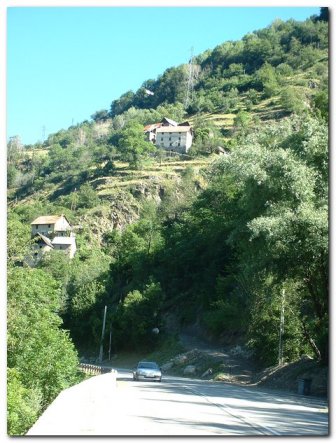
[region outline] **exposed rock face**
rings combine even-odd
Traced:
[[[151,200],[160,205],[164,192],[164,185],[154,182],[149,184],[140,182],[134,186],[125,190],[118,189],[115,193],[103,197],[104,201],[100,206],[86,212],[87,213],[78,219],[79,227],[78,231],[86,229],[95,237],[100,244],[103,244],[103,238],[105,234],[113,230],[117,230],[121,231],[131,224],[138,220],[143,200]]]
[[[102,245],[104,234],[105,234],[114,230],[123,230],[125,227],[139,219],[140,203],[129,193],[124,194],[120,193],[115,198],[111,196],[104,204],[88,212],[79,219],[79,223],[83,229],[88,229],[92,235],[96,237],[98,242]]]
[[[188,360],[188,358],[185,354],[181,354],[174,358],[173,363],[175,365],[181,365],[185,364]]]
[[[167,194],[169,199],[178,202],[183,198],[184,194],[181,189],[182,183],[182,179],[180,175],[184,168],[172,165],[174,170],[166,174],[156,174],[154,170],[149,175],[147,171],[135,171],[134,176],[128,172],[120,170],[117,177],[111,176],[101,177],[94,180],[92,184],[101,200],[101,204],[93,209],[89,209],[83,216],[78,218],[77,232],[87,232],[94,242],[101,246],[105,244],[104,237],[114,230],[122,231],[129,225],[135,222],[139,219],[142,206],[144,201],[152,201],[159,206]]]
[[[140,183],[136,185],[130,189],[131,194],[136,198],[143,197],[149,200],[153,200],[158,204],[160,203],[164,194],[164,187],[160,184],[156,182],[154,182],[149,185],[148,183]],[[155,177],[152,178],[155,179]]]
[[[183,370],[184,375],[192,375],[196,373],[196,366],[192,365],[188,365],[184,370],[184,372]]]
[[[161,368],[163,372],[170,370],[173,367],[174,363],[172,362],[167,362],[169,363],[165,363],[164,366],[163,364]]]

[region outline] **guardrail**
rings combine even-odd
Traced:
[[[87,374],[94,375],[103,374],[111,372],[116,372],[114,368],[109,367],[96,365],[84,363],[80,363],[79,368],[79,369]]]

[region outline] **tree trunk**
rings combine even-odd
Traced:
[[[320,361],[322,360],[321,353],[312,337],[310,335],[308,331],[305,323],[304,320],[301,320],[302,329],[303,335],[307,340],[313,351],[318,361]]]

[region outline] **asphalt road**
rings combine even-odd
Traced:
[[[26,435],[33,436],[161,436],[212,436],[323,436],[328,435],[328,414],[327,403],[322,399],[242,387],[221,383],[167,376],[160,382],[133,382],[131,372],[118,370],[117,378],[112,374],[99,375],[62,392],[39,419]]]

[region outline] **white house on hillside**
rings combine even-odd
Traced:
[[[39,261],[45,253],[54,250],[63,250],[68,254],[69,258],[73,258],[76,251],[76,245],[75,236],[72,231],[72,227],[64,215],[59,216],[41,216],[35,219],[31,224],[31,236],[35,241],[32,253],[32,257],[26,260],[29,265],[33,265]]]
[[[76,250],[76,244],[74,235],[69,237],[55,237],[52,241],[52,243],[54,250],[62,250],[66,252],[69,256],[69,258],[73,258],[75,254]]]
[[[70,231],[71,233],[71,228],[70,224],[64,215],[59,216],[41,216],[35,219],[31,224],[32,231],[32,236],[38,233],[51,237],[52,236],[66,236]]]
[[[190,148],[192,144],[192,130],[190,126],[178,126],[172,127],[166,126],[168,127],[161,127],[156,130],[156,146],[169,150],[180,153],[187,153]]]
[[[193,130],[188,121],[180,124],[168,118],[164,118],[161,122],[145,126],[144,131],[147,135],[148,140],[155,144],[158,147],[160,147],[166,150],[173,151],[179,153],[187,153],[192,144],[193,138]]]

